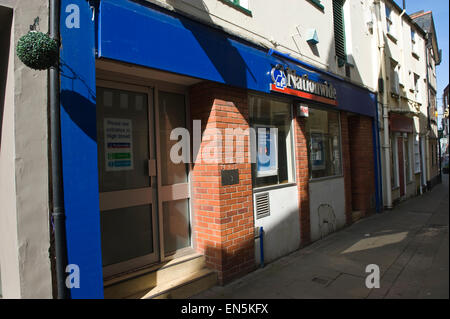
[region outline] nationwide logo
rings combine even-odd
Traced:
[[[336,95],[336,89],[329,83],[325,81],[321,83],[309,79],[307,74],[300,76],[293,69],[285,68],[280,65],[278,65],[272,68],[271,73],[272,82],[270,85],[270,90],[273,91],[299,97],[306,99],[337,106]]]
[[[287,79],[283,69],[279,67],[274,67],[271,72],[271,74],[272,80],[276,87],[276,88],[281,89],[285,89],[287,85]]]

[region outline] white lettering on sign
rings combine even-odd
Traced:
[[[315,82],[309,79],[306,74],[301,77],[297,75],[295,71],[291,69],[287,69],[288,73],[287,80],[287,86],[294,89],[315,94],[321,96],[332,99],[336,99],[336,89],[330,84],[326,82],[322,83]]]

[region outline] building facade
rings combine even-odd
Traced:
[[[416,140],[420,146],[421,121],[426,121],[426,99],[425,34],[413,21],[393,16],[389,19],[384,2],[339,1],[247,1],[207,0],[201,1],[61,0],[60,96],[62,167],[68,264],[79,270],[80,283],[69,291],[72,298],[128,298],[182,297],[216,283],[226,283],[348,225],[360,218],[382,210],[388,197],[384,180],[391,168],[382,159],[381,147],[392,152],[399,185],[388,191],[395,199],[418,193],[422,174],[414,170]],[[9,71],[5,82],[0,168],[3,175],[0,195],[11,205],[1,213],[5,229],[33,213],[40,226],[30,234],[24,221],[23,241],[17,233],[3,231],[1,269],[4,297],[50,297],[56,293],[51,288],[55,277],[49,192],[51,160],[48,156],[48,127],[32,125],[18,89],[10,85],[25,83],[14,70],[20,69],[25,78],[38,79],[43,87],[32,88],[46,93],[47,72],[27,70],[14,54],[15,43],[38,15],[41,31],[46,32],[48,17],[47,1],[35,2],[36,11],[20,16],[24,1],[0,1],[11,20],[11,38],[1,37],[10,46],[1,61]],[[30,283],[17,263],[28,264],[27,247],[32,247],[41,268],[32,270],[43,290],[25,290]],[[24,91],[26,102],[40,105],[31,109],[47,123],[47,96]],[[20,180],[32,179],[33,198],[10,193],[26,191]],[[407,48],[412,30],[417,33],[415,50]],[[389,128],[389,145],[382,144],[383,130]],[[395,77],[401,67],[402,81]],[[394,76],[385,71],[394,66]],[[38,164],[41,168],[28,174]],[[382,42],[386,52],[379,51]]]
[[[441,141],[441,154],[443,161],[443,166],[448,165],[449,149],[448,150],[449,132],[450,132],[449,127],[449,106],[450,92],[449,85],[443,90],[442,101],[442,109],[443,113],[441,121],[442,136]]]
[[[431,189],[435,185],[440,182],[439,157],[438,119],[437,96],[436,67],[441,63],[441,52],[438,45],[436,31],[434,24],[433,16],[431,11],[421,11],[416,13],[411,14],[411,18],[426,32],[426,42],[425,55],[426,61],[427,105],[428,128],[427,137],[427,147],[426,147],[428,156],[427,167],[427,189]]]
[[[384,110],[379,112],[383,124],[380,133],[383,140],[382,154],[383,164],[383,186],[385,207],[390,208],[398,202],[407,198],[421,193],[427,182],[427,123],[428,117],[426,64],[425,49],[425,34],[421,28],[414,23],[404,10],[399,7],[392,1],[380,1],[374,3],[378,16],[378,29],[380,49],[380,80],[379,95],[380,107]]]

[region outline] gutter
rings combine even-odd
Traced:
[[[52,198],[53,210],[51,215],[52,217],[55,240],[56,272],[57,286],[57,299],[70,299],[70,294],[65,282],[66,267],[68,263],[67,260],[66,234],[65,223],[64,197],[62,170],[61,141],[60,112],[60,85],[59,62],[58,56],[58,63],[49,70],[49,90],[50,112],[51,156]],[[49,19],[50,31],[49,33],[51,38],[56,40],[60,45],[60,9],[61,5],[60,0],[50,0],[50,15]]]
[[[382,98],[383,134],[383,143],[382,147],[384,151],[385,160],[385,164],[386,170],[385,169],[386,209],[392,209],[392,196],[391,173],[390,145],[389,140],[389,112],[387,103],[388,101],[387,95],[386,80],[386,73],[385,50],[385,43],[383,38],[381,22],[381,11],[380,0],[374,2],[375,6],[376,6],[375,11],[377,18],[377,43],[378,45],[381,68],[381,78],[384,83],[383,88]]]

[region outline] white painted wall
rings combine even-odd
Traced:
[[[0,254],[3,298],[52,298],[52,286],[49,253],[50,240],[49,235],[48,149],[47,120],[47,72],[31,70],[23,65],[15,54],[15,47],[19,38],[26,33],[36,17],[40,17],[40,31],[48,32],[48,0],[29,1],[25,0],[9,1],[0,0],[0,6],[14,7],[14,11],[9,60],[3,121],[1,136],[0,163]]]
[[[256,207],[254,207],[255,217],[255,227],[264,227],[264,258],[266,263],[274,260],[298,249],[300,244],[300,230],[298,200],[298,189],[296,184],[292,186],[269,190],[269,194],[270,208],[271,212],[269,216],[258,219],[256,219]],[[260,264],[260,243],[259,239],[255,241],[255,263]]]
[[[323,12],[309,1],[285,0],[281,1],[259,0],[249,0],[250,16],[226,4],[220,0],[146,0],[169,9],[184,13],[202,21],[225,29],[234,34],[252,41],[268,48],[273,48],[306,62],[344,77],[345,71],[344,67],[338,68],[335,52],[332,1],[320,1],[324,8]],[[375,90],[377,83],[377,71],[369,61],[377,56],[375,36],[369,29],[368,22],[372,21],[371,2],[358,0],[347,0],[345,7],[345,20],[348,26],[347,35],[347,50],[351,55],[354,63],[349,80]],[[306,42],[308,31],[314,29],[318,32],[319,43],[315,46],[311,46]]]
[[[324,237],[328,234],[335,230],[339,229],[345,226],[346,222],[345,209],[345,193],[344,180],[343,176],[338,178],[334,178],[316,181],[311,181],[309,184],[310,208],[310,218],[311,240],[315,241]],[[327,210],[331,212],[328,214],[324,214]],[[328,224],[323,222],[328,220]]]

